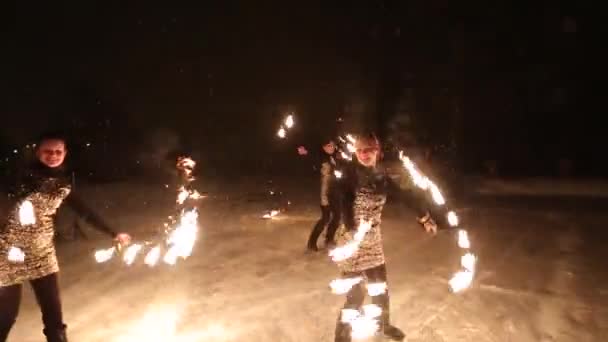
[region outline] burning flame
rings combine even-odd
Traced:
[[[285,120],[285,126],[288,128],[292,128],[294,125],[294,119],[293,114],[289,114]]]
[[[331,288],[333,293],[336,294],[344,294],[348,293],[353,286],[361,282],[364,279],[361,277],[355,277],[353,278],[349,278],[337,279],[333,280],[330,284],[330,288]]]
[[[33,205],[31,201],[27,200],[23,201],[25,202],[22,202],[19,208],[19,218],[21,225],[32,225],[36,224],[36,219]]]
[[[386,293],[387,287],[387,283],[385,282],[381,282],[383,283],[373,283],[367,284],[367,286],[368,294],[373,297],[381,295]]]
[[[8,261],[15,263],[23,263],[25,259],[25,254],[20,248],[12,246],[9,250],[8,252],[8,256],[7,257]]]
[[[152,267],[156,265],[160,257],[161,251],[161,250],[160,246],[156,246],[150,250],[147,254],[144,260],[144,263],[149,266]]]
[[[96,251],[95,254],[95,258],[98,263],[103,263],[111,259],[115,253],[116,249],[115,247],[111,247],[111,248]]]
[[[164,261],[169,264],[175,264],[176,259],[180,257],[185,259],[191,255],[195,243],[198,230],[197,220],[198,216],[197,210],[193,209],[194,210],[187,211],[181,218],[179,226],[171,232],[167,241],[170,246]]]
[[[368,221],[364,221],[362,220],[359,225],[353,239],[344,245],[339,247],[337,247],[330,251],[329,256],[331,256],[333,261],[338,262],[345,260],[349,258],[357,252],[359,246],[365,235],[371,228],[371,223]]]
[[[282,127],[278,130],[277,135],[280,138],[285,138],[286,136],[286,132],[285,128]]]
[[[471,284],[473,280],[474,273],[470,271],[459,271],[453,276],[449,282],[451,288],[454,293],[457,293],[468,288]]]
[[[447,213],[447,219],[450,226],[454,227],[458,226],[459,222],[459,219],[455,212],[451,211]]]
[[[467,231],[462,229],[458,231],[458,244],[460,248],[465,249],[469,249],[471,245],[470,244],[470,240],[469,240]]]
[[[270,219],[276,217],[280,212],[280,210],[275,210],[277,209],[273,210],[272,210],[265,214],[264,214],[262,218],[266,219]]]
[[[128,265],[130,265],[134,262],[136,257],[139,252],[143,247],[139,244],[134,244],[127,247],[123,257],[124,262]]]
[[[351,325],[352,331],[351,335],[353,339],[367,339],[375,335],[379,330],[379,325],[378,316],[379,318],[383,310],[378,306],[373,304],[369,304],[362,307],[363,314],[361,311],[353,309],[342,309],[341,321]]]

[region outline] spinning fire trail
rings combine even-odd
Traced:
[[[179,157],[176,166],[180,176],[180,182],[176,202],[176,211],[178,215],[169,217],[169,221],[164,224],[163,235],[153,240],[140,243],[134,243],[126,247],[116,246],[107,249],[95,251],[95,259],[100,263],[106,262],[116,255],[121,256],[125,264],[130,265],[134,263],[140,252],[147,252],[143,262],[151,267],[156,266],[161,258],[166,264],[174,265],[180,257],[184,259],[191,255],[198,234],[198,213],[194,202],[202,197],[198,191],[192,189],[191,182],[195,179],[192,175],[196,162],[186,157]]]

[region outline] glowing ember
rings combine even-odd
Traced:
[[[331,289],[334,294],[345,294],[355,285],[361,282],[364,279],[361,277],[354,277],[356,278],[351,278],[337,279],[333,280],[330,284]]]
[[[447,213],[447,219],[450,226],[454,227],[458,226],[459,222],[459,219],[455,212],[451,211]]]
[[[7,257],[8,261],[15,263],[23,263],[25,258],[25,254],[20,248],[12,246],[9,250],[8,252],[8,256]]]
[[[458,243],[459,247],[465,249],[469,249],[470,247],[470,240],[469,240],[467,231],[462,229],[458,231]]]
[[[124,262],[128,265],[130,265],[134,262],[137,255],[142,248],[143,247],[139,244],[134,244],[127,247],[123,257]]]
[[[278,137],[283,139],[284,138],[286,137],[286,130],[282,127],[278,130],[277,135]]]
[[[161,251],[160,246],[156,246],[149,251],[144,260],[145,264],[151,267],[155,266],[160,258]]]
[[[288,128],[292,128],[294,125],[294,118],[292,114],[290,114],[285,120],[285,126]]]
[[[96,251],[95,254],[95,258],[98,263],[103,263],[111,259],[115,253],[116,249],[115,247],[111,247],[111,248]]]
[[[280,210],[272,210],[265,214],[264,214],[262,218],[266,219],[270,219],[276,217],[280,212]]]
[[[28,200],[26,200],[20,205],[19,210],[19,218],[21,225],[34,225],[36,222],[36,218],[35,216],[33,204]]]

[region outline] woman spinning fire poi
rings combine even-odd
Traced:
[[[354,318],[361,314],[365,295],[362,282],[366,282],[368,294],[371,296],[377,312],[379,332],[391,340],[402,341],[406,334],[390,323],[389,299],[385,261],[380,226],[383,207],[386,201],[388,191],[393,182],[384,169],[378,163],[381,151],[379,142],[375,135],[371,134],[357,138],[355,146],[356,159],[344,170],[343,177],[344,224],[338,232],[338,247],[330,253],[338,264],[343,280],[353,280],[354,285],[348,290],[346,303],[338,319],[335,335],[335,342],[349,342],[356,334],[357,322]],[[410,195],[406,198],[408,205],[417,211],[419,221],[428,232],[435,232],[437,228],[428,211],[423,198],[417,198],[418,193],[399,191],[399,195]],[[354,243],[356,247],[346,252]]]
[[[44,334],[49,342],[67,342],[65,322],[64,324],[58,284],[58,275],[59,269],[53,240],[54,232],[53,219],[57,210],[64,201],[96,228],[114,238],[122,245],[129,244],[130,236],[123,233],[117,234],[104,221],[85,206],[82,201],[73,195],[69,196],[71,189],[71,184],[65,172],[63,165],[67,152],[65,139],[59,134],[46,134],[38,142],[36,154],[37,160],[16,184],[12,191],[13,205],[5,225],[0,228],[0,342],[6,341],[10,330],[16,320],[19,309],[23,282],[30,282],[41,310],[44,327]]]

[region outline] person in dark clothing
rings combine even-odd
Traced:
[[[309,251],[318,251],[317,241],[324,229],[327,227],[325,239],[325,247],[332,248],[335,244],[335,234],[341,219],[341,204],[338,180],[335,174],[338,160],[335,156],[337,150],[336,145],[333,140],[329,140],[322,146],[320,166],[320,200],[321,216],[313,228],[308,239],[307,247]],[[301,146],[298,151],[302,155],[308,152]]]
[[[392,187],[416,213],[419,221],[429,233],[436,230],[436,224],[430,216],[430,211],[426,204],[428,200],[416,192],[404,191],[378,162],[381,154],[379,140],[373,135],[359,137],[356,142],[356,158],[344,170],[342,181],[344,208],[343,217],[344,223],[338,232],[338,248],[359,240],[358,247],[353,253],[336,260],[343,279],[357,279],[357,283],[348,290],[346,303],[338,318],[335,336],[335,342],[350,342],[352,337],[352,326],[347,317],[354,311],[360,313],[365,297],[364,282],[373,301],[382,311],[378,320],[380,332],[384,337],[401,342],[406,336],[401,330],[390,323],[389,297],[387,282],[387,275],[380,227],[382,211],[389,192]]]
[[[5,342],[18,314],[23,283],[30,282],[41,310],[44,327],[43,332],[48,342],[63,342],[67,341],[65,324],[63,318],[58,282],[59,269],[53,240],[54,232],[53,218],[57,210],[64,202],[96,228],[116,239],[119,244],[126,245],[130,240],[129,234],[118,234],[100,217],[90,210],[81,199],[71,193],[71,182],[62,166],[67,152],[65,139],[57,134],[47,134],[39,140],[36,153],[37,160],[15,183],[9,195],[12,205],[5,224],[0,229],[0,342]]]

